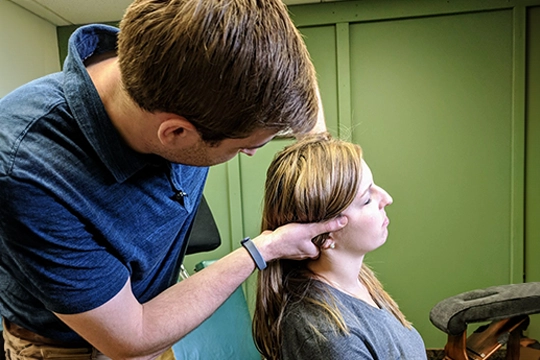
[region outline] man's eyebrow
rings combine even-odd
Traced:
[[[272,140],[272,139],[269,140],[261,144],[249,147],[245,147],[244,149],[258,149],[264,146]]]

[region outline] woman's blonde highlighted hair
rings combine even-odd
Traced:
[[[325,221],[336,217],[351,204],[357,193],[362,174],[362,151],[359,145],[332,138],[328,133],[307,136],[287,147],[276,155],[267,172],[263,213],[262,230],[272,230],[290,222],[305,223]],[[282,259],[268,264],[268,268],[258,273],[257,297],[253,325],[254,338],[260,352],[267,359],[280,359],[280,352],[282,341],[282,326],[288,305],[299,303],[320,308],[322,314],[338,333],[348,334],[348,329],[336,304],[338,300],[333,297],[326,287],[314,279],[314,274],[306,267],[309,260],[299,261]],[[377,304],[391,312],[405,326],[410,327],[410,323],[406,320],[395,302],[383,289],[382,285],[369,267],[363,264],[359,274],[359,279],[367,288]],[[312,240],[316,245],[321,247],[328,234],[323,234]]]

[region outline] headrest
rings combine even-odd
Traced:
[[[435,305],[430,312],[430,320],[435,326],[444,332],[451,335],[458,335],[467,329],[467,323],[500,320],[522,315],[527,315],[536,313],[540,313],[540,282],[530,282],[532,283],[514,284],[497,286],[466,292],[443,300]]]

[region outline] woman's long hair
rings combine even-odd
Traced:
[[[287,147],[276,155],[267,172],[262,223],[262,230],[272,230],[290,222],[303,223],[318,222],[335,218],[351,204],[356,195],[361,179],[361,168],[362,150],[358,145],[332,138],[329,134],[318,134],[306,137]],[[260,352],[267,359],[280,359],[280,352],[282,341],[282,324],[288,304],[297,303],[320,308],[322,314],[336,331],[347,334],[348,329],[336,304],[336,300],[324,286],[314,279],[314,274],[306,267],[309,260],[299,261],[282,259],[269,263],[267,269],[258,273],[257,296],[253,324],[254,339]],[[383,289],[373,272],[363,264],[358,276],[379,306],[388,310],[405,326],[410,327],[397,305]],[[321,246],[327,238],[327,233],[312,239],[316,246]]]

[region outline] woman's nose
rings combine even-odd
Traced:
[[[381,203],[381,208],[392,204],[393,203],[393,199],[391,195],[385,190],[383,188],[379,188],[379,189],[381,193],[381,200],[380,205]]]

